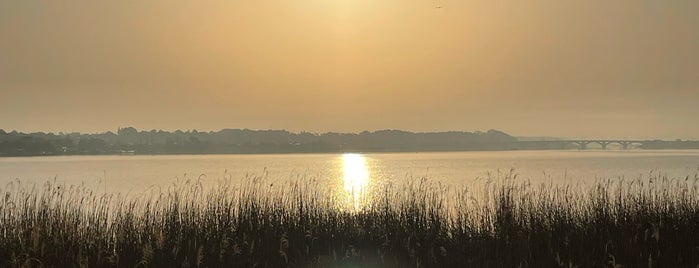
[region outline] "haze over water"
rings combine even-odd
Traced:
[[[223,128],[282,129],[317,132],[360,132],[365,130],[396,129],[412,131],[486,130],[496,129],[518,136],[549,136],[579,138],[635,139],[699,139],[699,128],[695,119],[697,113],[699,56],[698,1],[504,1],[351,0],[265,1],[213,1],[177,2],[160,0],[129,2],[110,2],[79,0],[69,2],[41,1],[0,1],[0,129],[26,131],[100,132],[120,126],[169,130],[181,129],[216,130]]]

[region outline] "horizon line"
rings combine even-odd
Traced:
[[[87,132],[75,131],[30,131],[14,129],[10,130],[0,129],[0,131],[7,133],[15,132],[21,134],[31,134],[38,133],[59,135],[76,134],[85,134],[92,135],[112,133],[117,134],[118,130],[125,128],[132,128],[140,132],[150,132],[155,131],[170,132],[170,133],[179,131],[187,133],[191,133],[195,131],[198,133],[212,133],[228,130],[266,131],[285,131],[292,134],[302,134],[307,133],[316,135],[331,134],[354,134],[358,135],[366,132],[373,133],[383,131],[394,131],[405,132],[413,134],[453,133],[486,133],[490,131],[497,131],[518,139],[538,139],[534,141],[549,141],[584,140],[660,140],[671,141],[682,140],[686,141],[699,140],[695,138],[690,139],[654,138],[636,138],[626,137],[622,138],[578,137],[572,137],[545,135],[516,135],[498,129],[478,130],[467,131],[465,130],[451,130],[429,131],[415,131],[400,129],[390,128],[370,130],[364,130],[356,132],[329,131],[317,132],[303,130],[295,131],[279,128],[222,128],[215,130],[199,130],[195,128],[189,129],[149,129],[145,128],[141,129],[131,126],[119,126],[116,131],[111,130]]]

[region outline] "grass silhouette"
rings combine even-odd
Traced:
[[[480,189],[452,189],[421,179],[400,187],[385,186],[373,193],[361,209],[348,208],[346,197],[315,187],[315,182],[301,180],[280,187],[269,185],[258,177],[237,185],[223,181],[213,189],[205,189],[198,180],[188,181],[138,197],[128,197],[93,192],[85,187],[48,183],[38,186],[14,182],[3,188],[0,209],[0,266],[15,267],[57,266],[62,267],[90,266],[105,267],[215,267],[224,266],[247,267],[507,267],[658,267],[693,267],[699,264],[699,185],[697,176],[675,179],[656,176],[649,179],[599,181],[595,185],[581,188],[548,184],[536,185],[511,177],[489,181]]]

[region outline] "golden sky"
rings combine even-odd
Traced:
[[[99,132],[132,125],[140,129],[184,129],[215,130],[223,128],[284,129],[315,132],[396,129],[416,131],[471,130],[498,129],[518,136],[550,136],[600,138],[699,138],[699,1],[660,1],[458,0],[349,0],[249,1],[219,0],[184,1],[178,0],[108,1],[80,0],[64,1],[0,0],[0,128],[8,130]]]

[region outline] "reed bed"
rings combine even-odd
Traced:
[[[270,267],[622,267],[695,267],[699,264],[699,180],[696,176],[674,179],[656,176],[647,179],[601,181],[586,187],[546,184],[535,185],[512,177],[489,181],[477,189],[453,189],[421,179],[399,187],[383,186],[369,195],[359,208],[348,204],[348,197],[317,187],[313,180],[300,180],[284,185],[271,185],[261,178],[252,178],[243,183],[220,182],[214,189],[206,189],[199,180],[186,181],[136,197],[97,193],[85,187],[47,183],[43,185],[27,185],[17,181],[7,185],[2,191],[0,206],[0,266],[14,267]]]

